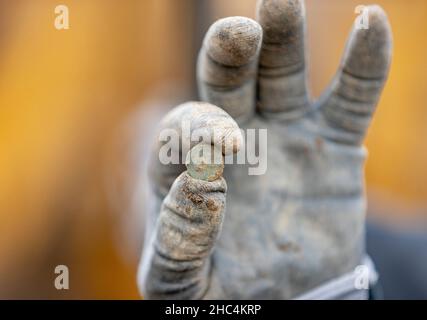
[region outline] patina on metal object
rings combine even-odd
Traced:
[[[207,181],[211,182],[217,179],[222,175],[224,168],[224,162],[221,148],[216,147],[213,145],[209,145],[201,143],[192,148],[188,153],[186,159],[186,165],[188,174],[192,177],[196,179]]]

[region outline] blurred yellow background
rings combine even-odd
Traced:
[[[140,108],[144,101],[165,85],[183,88],[182,96],[194,99],[194,72],[195,58],[203,33],[215,19],[231,15],[254,16],[255,0],[147,0],[29,1],[0,1],[0,298],[138,298],[135,279],[137,257],[126,258],[122,248],[128,243],[116,234],[117,225],[127,216],[111,204],[105,185],[112,175],[124,171],[122,179],[126,180],[126,142],[116,150],[118,128]],[[427,2],[423,0],[382,0],[377,2],[387,11],[394,32],[394,57],[389,79],[367,140],[370,156],[366,167],[368,191],[372,201],[397,203],[405,217],[427,214],[427,104]],[[332,78],[338,66],[348,32],[355,17],[354,9],[361,2],[350,0],[307,0],[307,6],[311,88],[314,96],[318,96]],[[58,291],[53,287],[54,267],[64,263],[70,268],[70,291]],[[70,30],[58,30],[54,28],[55,7],[60,4],[68,5],[70,17]],[[172,91],[165,90],[160,94],[173,101]]]

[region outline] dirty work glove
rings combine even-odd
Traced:
[[[364,253],[364,232],[366,203],[364,185],[364,164],[366,153],[362,144],[388,73],[392,48],[391,30],[385,13],[378,5],[369,6],[369,29],[353,27],[339,70],[329,87],[317,101],[312,102],[307,86],[307,69],[305,46],[305,11],[303,1],[291,0],[266,0],[258,2],[257,21],[242,17],[232,17],[220,20],[213,24],[207,33],[198,59],[197,72],[201,100],[210,103],[187,103],[172,110],[162,121],[159,129],[181,130],[181,122],[191,120],[191,132],[216,132],[213,146],[222,148],[224,155],[243,149],[242,135],[236,134],[237,122],[241,128],[267,129],[267,142],[259,141],[258,151],[266,150],[266,174],[249,174],[250,165],[225,165],[223,177],[221,164],[197,168],[197,164],[166,165],[159,163],[159,152],[165,142],[156,142],[149,168],[153,189],[147,221],[147,237],[138,276],[141,293],[145,298],[164,299],[197,299],[201,298],[238,299],[289,299],[354,269],[360,263]]]

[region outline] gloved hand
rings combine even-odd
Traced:
[[[221,166],[205,168],[219,173],[208,179],[209,173],[186,171],[185,165],[161,165],[158,154],[165,142],[156,143],[149,169],[154,191],[147,223],[147,238],[138,276],[141,293],[145,298],[176,299],[220,298],[245,299],[259,298],[284,299],[292,298],[326,281],[351,271],[360,263],[364,253],[364,232],[366,203],[364,185],[364,163],[366,153],[362,144],[388,73],[392,48],[391,30],[385,13],[379,6],[369,6],[369,29],[353,27],[339,70],[329,87],[317,101],[312,102],[307,86],[307,65],[305,57],[305,12],[303,0],[264,0],[259,2],[257,10],[258,23],[248,18],[234,17],[219,20],[211,26],[206,36],[198,59],[197,74],[201,99],[209,103],[187,103],[172,110],[162,121],[159,129],[180,129],[182,121],[191,121],[191,132],[201,131],[218,133],[213,143],[231,154],[244,146],[241,135],[236,134],[237,122],[241,128],[267,129],[267,169],[264,175],[248,175],[248,165],[225,165],[224,178],[220,176]]]

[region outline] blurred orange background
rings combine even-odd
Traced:
[[[127,251],[133,240],[138,242],[142,235],[130,235],[117,231],[126,223],[130,190],[137,184],[132,173],[138,165],[133,157],[135,145],[147,143],[139,131],[122,134],[130,119],[139,117],[143,127],[146,109],[157,106],[148,102],[160,96],[163,101],[182,102],[186,99],[195,99],[194,78],[195,57],[203,34],[211,23],[218,18],[231,15],[254,16],[255,0],[149,0],[139,1],[135,0],[41,1],[0,1],[0,298],[139,298],[136,287],[136,269],[141,243]],[[372,204],[393,208],[389,215],[377,214],[379,219],[411,219],[427,217],[427,105],[427,2],[423,0],[385,0],[377,2],[387,11],[394,32],[394,56],[390,76],[366,143],[370,151],[366,169],[369,198]],[[307,0],[307,8],[311,87],[314,96],[318,96],[335,74],[359,2],[351,0]],[[53,286],[55,265],[66,264],[70,270],[70,290],[58,291]],[[67,31],[54,28],[55,8],[60,3],[69,7],[70,27]],[[112,200],[112,193],[122,195]],[[139,233],[135,227],[129,233]]]

